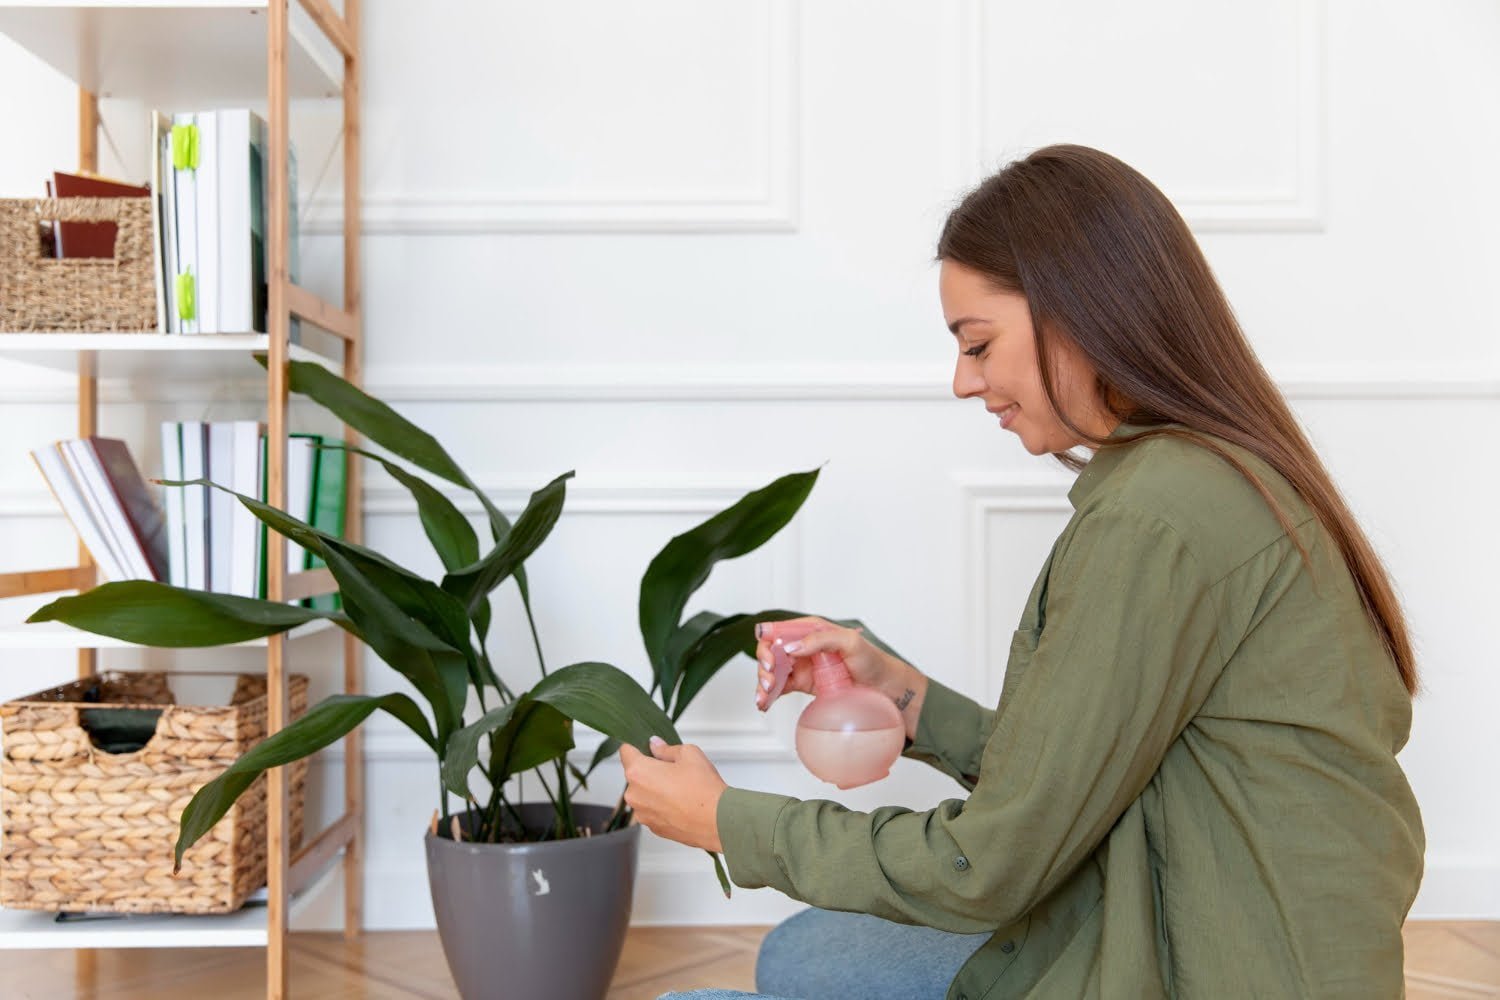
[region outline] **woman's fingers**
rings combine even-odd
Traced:
[[[758,666],[754,696],[756,707],[763,712],[775,698],[786,691],[811,692],[811,655],[822,651],[851,652],[855,647],[860,629],[842,628],[820,618],[808,617],[778,622],[763,622],[756,625]],[[785,678],[778,688],[778,677]]]

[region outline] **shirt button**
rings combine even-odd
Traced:
[[[1002,944],[1000,949],[1003,953],[1008,954],[1012,953],[1015,949],[1015,945],[1014,941],[1007,941]]]
[[[960,855],[954,859],[954,868],[959,871],[964,871],[968,869],[970,865],[968,859],[964,856]]]

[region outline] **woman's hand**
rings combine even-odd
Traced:
[[[623,798],[640,823],[666,839],[715,852],[723,852],[717,826],[717,805],[727,785],[699,747],[690,744],[670,745],[653,735],[650,745],[653,756],[648,757],[628,744],[623,744],[619,752],[628,784]]]
[[[813,693],[813,654],[826,651],[836,652],[842,657],[855,683],[872,688],[898,700],[910,684],[910,676],[917,673],[914,667],[871,644],[857,628],[845,628],[815,617],[807,617],[778,622],[763,622],[756,626],[758,670],[756,697],[756,705],[763,712],[769,707],[774,680],[773,668],[778,658],[791,656],[791,671],[782,693],[793,692]],[[787,640],[784,646],[775,642],[781,629],[803,630],[815,624],[818,628],[797,641]]]

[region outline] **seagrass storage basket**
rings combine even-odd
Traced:
[[[150,197],[130,198],[0,199],[0,332],[153,332],[157,327],[155,266]],[[117,227],[114,259],[57,259],[43,256],[38,224],[48,220],[67,222],[115,222]]]
[[[263,675],[237,675],[229,705],[206,706],[175,704],[167,673],[126,672],[86,678],[0,705],[0,818],[0,907],[66,912],[99,911],[130,913],[226,913],[238,909],[266,880],[267,781],[262,774],[210,832],[185,853],[180,875],[171,874],[179,817],[193,794],[266,736],[268,703]],[[290,846],[300,843],[307,761],[290,764]],[[307,677],[290,676],[289,720],[306,711]],[[171,678],[198,681],[220,675],[177,674]],[[136,725],[134,738],[121,730],[122,720]]]

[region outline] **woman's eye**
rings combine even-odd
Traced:
[[[964,351],[964,355],[977,358],[980,357],[987,344],[981,344]]]

